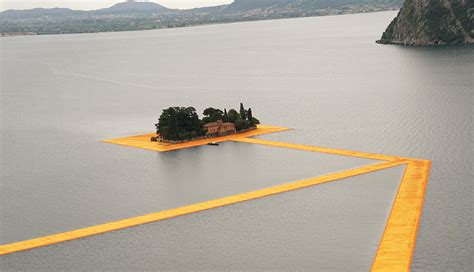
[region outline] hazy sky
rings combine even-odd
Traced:
[[[58,7],[64,7],[74,9],[88,10],[102,8],[111,6],[116,3],[121,2],[125,2],[125,0],[68,0],[64,1],[56,0],[0,0],[0,10],[13,9],[27,9],[41,7],[47,8]],[[156,2],[170,8],[178,8],[182,9],[206,6],[226,4],[234,1],[232,0],[149,0],[149,2]]]

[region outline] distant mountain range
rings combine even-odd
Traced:
[[[78,33],[91,32],[137,30],[177,27],[202,24],[243,21],[282,18],[329,15],[368,12],[399,9],[404,0],[235,0],[232,4],[184,10],[170,9],[162,5],[152,2],[124,2],[116,4],[111,7],[92,11],[82,11],[63,8],[56,8],[48,9],[40,8],[25,10],[7,10],[0,13],[0,31],[3,35],[40,34]]]
[[[33,8],[35,9],[21,10],[7,10],[0,13],[0,20],[20,20],[35,19],[53,17],[61,17],[72,16],[79,13],[84,13],[81,11],[77,11],[65,8],[53,8],[49,9],[43,8]]]
[[[52,9],[39,8],[23,10],[7,10],[0,13],[0,20],[22,20],[44,18],[78,17],[105,15],[116,15],[139,14],[149,14],[176,11],[153,2],[123,2],[113,5],[112,7],[89,11],[74,10],[66,8],[50,8]]]
[[[168,12],[173,10],[166,7],[156,3],[152,2],[123,2],[113,5],[112,7],[101,9],[94,11],[100,14],[110,14],[143,13],[153,13]]]

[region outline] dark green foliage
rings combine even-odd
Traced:
[[[197,114],[195,109],[192,107],[171,107],[164,110],[159,119],[159,123],[155,124],[158,133],[166,139],[171,140],[181,140],[190,139],[204,134],[201,128],[201,122]]]
[[[205,109],[203,113],[204,117],[201,121],[194,107],[171,107],[167,109],[164,109],[158,121],[155,125],[157,133],[161,135],[166,140],[178,141],[187,140],[206,135],[206,129],[202,128],[204,124],[221,120],[224,122],[230,122],[235,124],[237,132],[238,131],[251,128],[260,123],[259,120],[254,117],[250,108],[248,111],[243,108],[243,104],[241,102],[241,113],[239,113],[233,109],[223,111],[219,109],[211,107]],[[248,117],[242,119],[242,115]]]
[[[260,122],[257,118],[253,117],[251,123],[252,121],[253,126],[258,125],[256,124],[260,124]]]
[[[218,121],[219,120],[223,120],[224,116],[223,117],[223,113],[220,109],[212,108],[214,107],[210,107],[206,109],[205,109],[203,113],[203,114],[205,117],[203,119],[203,123],[206,124],[212,122]]]
[[[252,116],[252,111],[250,107],[247,112],[247,119],[249,127],[254,127],[257,123],[255,123],[255,121],[256,119],[258,123],[258,121],[258,120]]]
[[[249,128],[248,121],[240,118],[238,119],[237,119],[235,123],[236,129],[238,131]]]
[[[243,105],[243,103],[240,103],[240,112],[239,110],[240,114],[240,118],[244,120],[246,119],[246,111]]]
[[[240,117],[239,113],[235,110],[234,109],[230,109],[227,115],[228,115],[228,122],[230,122],[235,123]]]
[[[224,109],[223,120],[225,122],[229,122],[228,113],[227,115],[227,111],[228,110]]]

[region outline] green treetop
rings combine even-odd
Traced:
[[[255,127],[256,124],[259,124],[259,120],[254,117],[251,109],[245,110],[242,103],[240,103],[240,113],[233,109],[225,110],[223,111],[219,109],[211,107],[205,109],[203,113],[204,117],[201,121],[194,107],[171,107],[167,109],[164,109],[158,121],[155,125],[157,133],[166,140],[178,141],[179,140],[187,140],[206,135],[206,129],[204,129],[203,125],[221,120],[221,121],[233,123],[238,131]]]
[[[240,103],[240,115],[241,119],[245,120],[246,118],[246,111],[243,105],[243,103]]]
[[[173,140],[179,140],[192,138],[203,135],[203,133],[201,125],[200,120],[196,112],[195,108],[191,107],[171,107],[162,111],[161,115],[157,124],[155,124],[158,133],[166,139]]]
[[[209,122],[214,122],[219,120],[223,120],[223,113],[220,109],[212,108],[214,107],[209,107],[204,110],[203,115],[205,116],[203,119],[204,124],[211,123]]]

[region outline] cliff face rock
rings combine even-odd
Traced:
[[[474,43],[474,32],[473,28],[474,24],[474,0],[406,0],[403,6],[395,19],[391,22],[382,36],[378,43],[386,43],[406,45],[424,45],[445,44],[468,43]]]

